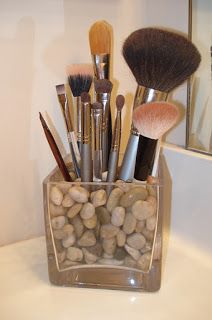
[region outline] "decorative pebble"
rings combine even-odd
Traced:
[[[120,198],[123,194],[123,192],[120,188],[116,188],[112,190],[110,194],[108,199],[107,204],[106,206],[108,211],[111,212],[113,208],[116,208],[114,207],[118,206]]]
[[[67,259],[62,263],[62,267],[66,268],[69,267],[79,265],[79,262],[75,262]]]
[[[135,233],[131,234],[131,235],[127,237],[127,244],[131,247],[136,249],[139,250],[143,248],[146,242],[146,240],[144,236],[142,234],[138,233]]]
[[[81,203],[77,203],[75,204],[68,210],[67,214],[68,218],[72,219],[73,218],[79,213],[82,208],[82,204]]]
[[[82,250],[76,247],[69,247],[67,250],[67,255],[66,255],[69,260],[74,261],[82,261],[83,257],[83,253]]]
[[[135,229],[135,232],[140,232],[144,229],[146,224],[145,221],[146,220],[140,220],[142,221],[137,221]]]
[[[145,200],[147,198],[148,194],[147,190],[145,188],[141,186],[142,187],[135,187],[130,189],[129,191],[122,195],[121,199],[120,200],[120,205],[126,208],[132,206],[135,201],[140,200]]]
[[[114,257],[113,254],[107,254],[105,251],[103,254],[103,258],[110,259],[112,259]]]
[[[154,237],[154,231],[150,231],[145,228],[142,230],[142,233],[146,239],[147,240],[152,241]]]
[[[94,234],[93,231],[89,230],[88,230],[84,232],[82,236],[78,241],[78,245],[83,247],[87,247],[94,246],[96,243],[96,239]]]
[[[59,216],[51,219],[51,224],[53,229],[59,229],[63,228],[63,227],[65,224],[66,220],[64,216]]]
[[[90,219],[95,213],[95,208],[93,204],[88,202],[84,204],[80,212],[80,215],[82,219]]]
[[[82,249],[84,256],[85,262],[88,264],[92,264],[96,262],[98,258],[96,255],[90,252],[85,248],[82,248]]]
[[[71,222],[74,227],[75,233],[76,233],[76,237],[79,238],[81,237],[84,231],[84,226],[82,221],[80,217],[79,216],[75,216],[72,220],[71,218]]]
[[[111,217],[109,211],[104,207],[100,207],[96,208],[96,213],[98,217],[98,219],[101,225],[107,224],[111,223],[110,222]]]
[[[141,253],[145,253],[151,251],[152,247],[152,244],[150,242],[146,242],[144,247],[140,250]]]
[[[139,251],[139,250],[133,248],[126,244],[124,245],[126,246],[124,246],[126,250],[133,259],[137,261],[140,257],[141,255]]]
[[[101,245],[98,241],[94,246],[91,246],[87,248],[88,251],[93,254],[99,257],[101,257],[102,253],[102,249],[103,250]]]
[[[97,219],[96,226],[94,228],[94,233],[97,240],[100,236],[100,228],[101,226],[99,221],[97,217]],[[98,217],[96,215],[94,216]]]
[[[72,246],[75,242],[76,241],[76,237],[74,233],[73,233],[66,238],[62,240],[62,243],[63,247],[67,248]]]
[[[102,258],[104,259],[100,259],[99,258],[98,263],[105,265],[114,265],[118,266],[123,265],[123,261],[112,259]]]
[[[110,255],[113,255],[116,249],[116,238],[114,237],[115,238],[107,239],[103,239],[102,246],[105,252]]]
[[[61,252],[58,252],[57,254],[57,258],[59,263],[61,263],[65,260],[66,256],[66,250],[65,250]]]
[[[66,209],[62,206],[57,206],[52,203],[49,204],[50,213],[51,217],[55,217],[65,215],[66,213]]]
[[[154,231],[154,230],[156,226],[157,218],[155,215],[151,217],[147,219],[146,220],[146,229],[150,231]]]
[[[156,192],[156,188],[148,184],[147,185],[146,187],[148,192],[150,196],[152,196],[156,197],[157,193]]]
[[[129,183],[124,182],[126,181],[120,180],[116,180],[116,183],[120,189],[124,192],[128,192],[131,188],[131,184]]]
[[[133,213],[126,213],[123,227],[123,231],[127,234],[131,234],[135,229],[136,225],[136,218],[131,214]]]
[[[124,259],[126,256],[126,250],[125,252],[124,248],[117,248],[114,254],[114,258],[118,260],[124,260]]]
[[[86,203],[88,200],[89,195],[88,191],[84,188],[80,186],[73,186],[73,187],[69,189],[69,193],[72,199],[77,202],[80,203]]]
[[[151,258],[151,254],[150,252],[146,252],[148,253],[144,253],[137,261],[137,264],[139,268],[140,268],[144,271],[147,271],[149,269]]]
[[[108,225],[102,225],[100,231],[101,238],[106,239],[110,239],[114,237],[118,234],[119,230],[119,228],[111,224],[106,224]]]
[[[60,205],[61,205],[63,198],[63,194],[59,188],[55,186],[54,185],[51,189],[50,194],[50,198],[51,200],[54,204],[59,206]]]
[[[63,199],[62,204],[63,207],[68,208],[72,206],[75,202],[70,196],[68,193],[66,193]]]
[[[135,268],[137,264],[136,262],[131,256],[127,255],[124,259],[124,265],[126,265],[126,266],[131,268]],[[139,277],[141,276],[140,274]]]
[[[118,227],[123,225],[125,216],[125,209],[123,207],[119,206],[112,209],[111,223],[116,226],[118,226]]]
[[[105,203],[106,205],[107,197],[105,190],[101,189],[93,193],[92,197],[91,200],[92,198],[92,203],[94,206],[95,207],[99,207],[104,205]]]
[[[63,228],[62,229],[54,230],[54,237],[55,239],[59,239],[59,240],[67,238],[67,237],[73,233],[74,229],[74,227],[73,226],[69,224],[65,224]]]
[[[154,215],[155,211],[154,205],[150,202],[145,201],[141,200],[137,200],[132,206],[132,213],[137,220],[144,220],[148,218],[153,215]]]
[[[89,229],[94,229],[96,227],[97,223],[97,217],[95,213],[91,218],[87,219],[84,219],[83,222],[84,226]]]
[[[119,247],[123,247],[125,245],[126,239],[126,235],[124,231],[123,230],[119,230],[119,231],[116,237],[117,237],[117,246]]]

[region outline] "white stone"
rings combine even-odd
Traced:
[[[83,257],[83,253],[82,250],[76,247],[71,247],[67,249],[67,253],[66,255],[68,259],[75,262],[78,261],[82,261]]]
[[[84,204],[80,212],[80,215],[82,219],[90,219],[95,213],[95,208],[93,204],[88,202]]]
[[[80,186],[74,186],[69,189],[69,193],[72,199],[77,202],[80,203],[86,203],[88,200],[89,194],[87,190]]]
[[[55,186],[52,186],[50,193],[50,198],[51,200],[54,204],[59,206],[60,205],[61,205],[63,198],[63,194],[59,188]]]
[[[125,216],[125,209],[123,207],[119,206],[116,207],[112,209],[111,223],[116,226],[118,226],[118,227],[123,225]]]
[[[65,224],[66,220],[64,216],[59,216],[51,219],[51,224],[53,229],[59,229],[63,228],[63,227]]]

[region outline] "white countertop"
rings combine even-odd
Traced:
[[[81,288],[57,287],[50,284],[48,278],[45,241],[44,237],[20,242],[0,248],[0,320],[6,320],[47,320],[94,319],[127,320],[131,319],[164,320],[168,319],[195,320],[212,320],[212,255],[188,244],[172,234],[165,259],[161,290],[156,293],[143,293]]]

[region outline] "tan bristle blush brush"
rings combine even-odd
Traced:
[[[89,41],[91,54],[92,58],[95,77],[98,79],[109,79],[110,75],[110,62],[111,52],[112,32],[112,28],[110,24],[103,20],[101,20],[96,22],[90,27],[89,34]]]
[[[135,127],[139,133],[139,139],[136,159],[135,168],[134,178],[137,180],[146,181],[151,172],[152,164],[154,160],[157,145],[157,141],[169,130],[175,125],[179,118],[179,110],[177,106],[173,104],[166,102],[155,102],[143,104],[136,108],[133,113],[133,123]],[[159,152],[159,150],[156,151]]]

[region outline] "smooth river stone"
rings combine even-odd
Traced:
[[[147,198],[148,194],[147,190],[143,187],[134,187],[136,188],[132,188],[127,192],[123,195],[122,196],[120,200],[120,205],[126,208],[132,206],[134,202],[136,202],[138,200],[145,200]]]
[[[145,228],[142,230],[142,233],[146,239],[147,240],[152,241],[154,237],[154,231],[150,231]]]
[[[62,229],[65,224],[66,220],[64,216],[59,216],[51,219],[51,224],[53,229]]]
[[[88,202],[84,204],[80,212],[80,215],[82,219],[90,219],[95,213],[95,208],[93,204]]]
[[[68,191],[70,195],[73,200],[79,203],[86,203],[88,200],[89,194],[87,190],[80,186],[73,186],[73,187],[68,190],[70,191]]]
[[[123,247],[125,245],[126,241],[126,235],[124,231],[123,230],[119,230],[119,231],[116,237],[117,239],[117,246],[119,247]]]
[[[71,222],[74,227],[75,233],[76,233],[76,237],[79,239],[82,235],[84,231],[84,226],[82,221],[80,217],[79,216],[75,216],[72,220],[71,218]]]
[[[54,186],[51,189],[50,194],[50,198],[51,200],[54,204],[59,206],[60,205],[61,205],[63,198],[63,194],[62,192],[58,187]]]
[[[66,238],[71,234],[74,232],[74,227],[72,225],[68,224],[65,224],[63,228],[58,230],[54,230],[54,238],[60,240]]]
[[[127,212],[129,213],[126,213],[124,222],[123,227],[123,231],[127,234],[132,234],[130,233],[134,232],[136,226],[136,222],[137,222],[135,217],[131,214],[133,213]]]
[[[83,219],[83,223],[86,228],[90,229],[94,229],[96,227],[97,223],[97,217],[95,213],[91,218],[87,219]]]
[[[68,193],[66,194],[65,194],[63,198],[62,205],[63,207],[68,208],[72,206],[73,206],[73,205],[75,202],[70,196]]]
[[[79,213],[82,208],[82,204],[80,203],[76,203],[68,210],[67,214],[68,218],[72,219],[73,218]]]
[[[113,208],[114,208],[119,205],[120,198],[123,194],[123,191],[121,189],[117,188],[116,188],[112,190],[110,194],[108,199],[107,204],[106,206],[108,211],[111,212]]]
[[[127,244],[131,247],[136,249],[139,250],[143,248],[146,242],[146,240],[144,236],[142,234],[138,233],[134,233],[127,237]]]
[[[93,246],[91,246],[87,248],[88,251],[93,254],[99,257],[101,257],[102,253],[102,245],[98,242]]]
[[[87,247],[94,246],[96,243],[96,239],[94,234],[93,231],[89,230],[88,230],[84,232],[82,236],[78,241],[78,245],[82,247]]]
[[[123,261],[114,259],[104,258],[99,260],[98,259],[98,263],[105,265],[114,265],[118,266],[123,265]]]
[[[124,259],[126,256],[126,250],[125,252],[124,248],[117,248],[114,254],[114,259],[120,260],[124,260]]]
[[[137,264],[139,268],[140,268],[144,271],[147,271],[149,269],[151,258],[151,254],[150,252],[146,252],[148,253],[144,253],[137,261]]]
[[[57,258],[59,263],[61,263],[65,260],[66,256],[66,250],[64,250],[62,251],[57,253]]]
[[[62,240],[62,243],[63,247],[67,248],[72,246],[75,242],[76,241],[76,237],[74,233],[73,233],[66,238]]]
[[[111,223],[116,226],[118,226],[118,227],[123,225],[125,216],[125,209],[123,207],[119,206],[114,208],[113,209],[111,215]]]
[[[100,234],[101,238],[106,239],[110,239],[114,237],[118,234],[119,230],[119,228],[111,224],[106,224],[108,225],[102,225],[100,230]]]
[[[67,249],[67,253],[66,255],[69,260],[77,262],[80,261],[82,261],[83,257],[83,253],[82,250],[76,247],[71,247]]]
[[[96,255],[90,252],[85,248],[82,248],[82,249],[84,256],[84,257],[86,264],[92,264],[96,262],[98,258]]]
[[[129,183],[124,182],[126,181],[120,180],[116,180],[116,183],[120,189],[124,192],[128,192],[131,188],[131,184]]]
[[[101,225],[108,224],[110,223],[111,217],[109,211],[104,207],[99,207],[97,208],[96,209],[96,213],[98,217],[98,219]]]
[[[108,254],[109,255],[113,255],[116,249],[116,238],[114,237],[115,238],[107,239],[103,239],[102,244],[102,246],[104,250],[104,252]]]
[[[146,187],[148,192],[150,196],[152,196],[156,197],[156,188],[152,186],[151,187],[148,183]]]
[[[124,246],[126,250],[133,259],[137,261],[141,256],[140,252],[139,251],[139,250],[133,248],[126,244],[124,245],[126,246]]]
[[[135,229],[135,232],[140,232],[145,228],[146,222],[145,220],[140,220],[142,221],[137,221]]]
[[[50,216],[53,217],[61,216],[66,214],[67,209],[60,205],[60,206],[55,205],[52,203],[50,203],[49,206],[50,212]]]
[[[124,265],[131,268],[135,268],[137,264],[135,260],[129,255],[127,255],[124,259]]]
[[[154,205],[150,202],[145,201],[141,200],[138,200],[133,204],[131,209],[132,211],[133,216],[138,220],[144,220],[150,217],[155,214],[155,209]]]
[[[154,231],[156,226],[157,218],[155,215],[147,219],[146,220],[146,229],[150,231]]]
[[[107,197],[105,190],[101,189],[102,190],[99,190],[95,192],[93,192],[91,197],[91,201],[94,206],[95,207],[99,207],[104,205],[105,203],[106,205]]]

